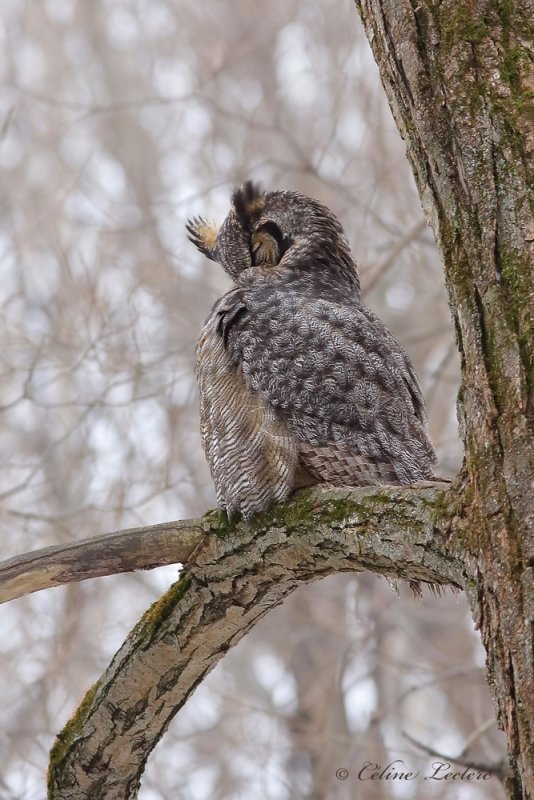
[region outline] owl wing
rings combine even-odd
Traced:
[[[252,391],[237,360],[231,356],[228,339],[248,318],[248,311],[240,290],[231,290],[216,303],[205,324],[196,348],[196,371],[199,388],[201,433],[202,443],[216,488],[218,502],[230,514],[237,510],[247,517],[275,502],[285,500],[294,487],[298,464],[297,440],[278,417],[274,406],[267,401],[263,393]]]
[[[242,310],[238,317],[227,317],[222,329],[226,349],[235,365],[239,367],[247,386],[262,398],[298,441],[300,462],[317,479],[345,485],[360,485],[372,483],[408,483],[431,477],[435,454],[427,435],[424,403],[418,380],[408,357],[380,320],[357,300],[350,305],[304,296],[285,287],[263,286],[258,289],[242,290]]]

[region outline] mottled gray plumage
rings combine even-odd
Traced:
[[[199,385],[202,440],[221,507],[248,516],[288,497],[296,487],[319,482],[356,486],[380,483],[405,484],[431,477],[435,454],[427,434],[425,410],[421,389],[408,356],[378,318],[362,304],[356,264],[338,220],[323,204],[296,192],[266,192],[250,182],[233,193],[232,208],[220,229],[198,218],[188,222],[189,237],[204,254],[221,264],[236,285],[213,306],[198,343],[196,368]]]

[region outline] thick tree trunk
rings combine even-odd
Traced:
[[[527,2],[455,0],[365,0],[357,3],[396,120],[405,141],[420,193],[443,256],[462,363],[462,385],[459,406],[466,452],[465,497],[470,526],[460,534],[463,546],[476,563],[476,582],[468,592],[486,649],[490,684],[494,690],[500,721],[508,737],[511,772],[509,791],[512,798],[534,797],[534,678],[533,674],[534,562],[534,355],[534,218],[533,214],[534,132],[533,92],[534,78],[533,4]]]

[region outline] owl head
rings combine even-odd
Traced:
[[[187,227],[189,238],[204,255],[221,264],[227,273],[238,283],[244,271],[254,267],[291,271],[300,273],[310,281],[319,280],[334,286],[341,284],[348,290],[359,292],[359,281],[356,264],[351,254],[348,242],[339,221],[329,209],[314,199],[293,191],[265,192],[262,187],[249,181],[233,192],[231,210],[220,228],[199,217],[189,220]]]

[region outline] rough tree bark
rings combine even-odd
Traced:
[[[223,653],[298,584],[340,570],[369,568],[397,576],[462,586],[468,594],[487,652],[489,682],[493,688],[500,722],[508,737],[510,768],[507,787],[512,799],[534,797],[534,680],[532,670],[534,611],[534,491],[534,366],[533,175],[534,135],[532,95],[534,84],[532,26],[534,7],[505,0],[360,0],[357,4],[414,171],[422,200],[442,252],[462,365],[462,383],[459,406],[467,459],[453,492],[442,486],[322,495],[320,489],[263,516],[253,525],[222,528],[214,516],[212,531],[191,557],[183,579],[149,610],[58,739],[52,757],[49,780],[50,798],[135,798],[145,760],[182,703]]]
[[[464,560],[457,555],[450,537],[458,498],[449,483],[431,483],[407,487],[384,487],[348,491],[319,487],[299,494],[292,502],[261,515],[250,524],[231,525],[216,511],[202,518],[206,534],[177,583],[149,610],[135,627],[101,679],[92,688],[56,742],[49,771],[49,797],[94,800],[135,798],[147,757],[164,732],[172,718],[212,667],[261,617],[303,583],[338,572],[369,569],[389,576],[461,587],[470,579]]]
[[[534,677],[533,673],[534,561],[534,353],[534,198],[532,193],[534,169],[534,4],[507,0],[443,0],[364,0],[357,4],[397,123],[405,141],[424,207],[434,230],[443,257],[462,365],[462,385],[459,404],[466,452],[464,495],[469,527],[460,534],[466,551],[477,559],[476,585],[468,592],[487,653],[489,681],[494,690],[500,722],[507,734],[511,768],[508,790],[512,798],[534,797]]]

